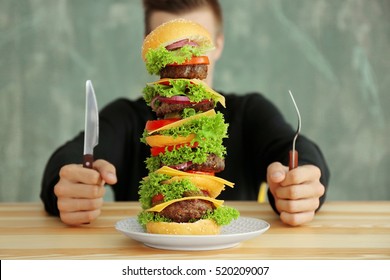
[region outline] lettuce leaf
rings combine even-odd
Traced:
[[[188,147],[184,147],[174,150],[170,152],[168,151],[163,154],[153,157],[154,156],[148,157],[145,161],[146,167],[150,173],[158,169],[163,165],[169,166],[187,162],[191,161],[196,164],[201,164],[207,161],[207,157],[211,154],[215,154],[223,159],[226,152],[225,146],[219,145],[214,146],[208,145],[212,147],[208,149],[198,147],[193,149]]]
[[[157,96],[167,97],[169,98],[175,96],[184,96],[188,97],[191,102],[199,102],[206,99],[209,100],[213,100],[215,105],[217,104],[216,96],[208,91],[206,87],[201,84],[195,84],[191,83],[189,79],[170,79],[170,85],[156,84],[151,84],[146,86],[143,90],[143,96],[146,103],[150,106],[151,101]]]
[[[197,187],[191,183],[188,179],[184,179],[180,181],[174,181],[169,184],[165,184],[162,182],[172,177],[164,174],[150,173],[149,176],[144,178],[140,183],[139,192],[140,198],[139,200],[143,209],[148,209],[152,207],[151,199],[154,195],[161,194],[164,196],[163,202],[168,201],[175,199],[181,198],[184,192],[191,190],[197,190]]]
[[[222,226],[230,224],[233,220],[239,218],[240,214],[238,210],[231,207],[223,206],[208,212],[200,219],[207,219],[214,220],[218,226]],[[138,221],[142,226],[146,226],[147,222],[172,222],[172,220],[168,218],[162,216],[157,213],[143,211],[138,214]],[[191,222],[197,222],[195,220]]]
[[[162,216],[161,217],[158,213],[150,212],[143,211],[139,213],[137,219],[140,224],[144,227],[145,227],[148,222],[171,222],[171,220]]]
[[[195,47],[193,46],[187,45],[177,50],[169,51],[163,46],[155,49],[151,49],[147,52],[145,57],[146,61],[146,68],[149,74],[154,75],[159,75],[160,71],[168,64],[176,63],[180,64],[187,60],[191,59],[192,56],[200,56],[212,49],[211,46],[199,47],[200,46]]]
[[[226,148],[223,144],[223,139],[228,137],[227,132],[228,124],[226,124],[222,113],[217,112],[215,116],[209,117],[201,117],[174,128],[159,131],[160,134],[174,137],[181,136],[186,136],[194,132],[195,137],[192,141],[192,144],[196,142],[199,144],[196,148],[187,147],[187,146],[175,149],[171,151],[166,150],[165,153],[154,157],[148,157],[145,162],[148,170],[152,172],[164,165],[170,166],[190,161],[197,164],[205,163],[209,154],[214,154],[223,159],[226,154]],[[149,135],[146,130],[145,130],[141,139],[142,142],[146,143],[145,138]]]
[[[221,226],[230,224],[232,220],[237,219],[240,215],[239,211],[237,209],[230,207],[224,206],[214,209],[214,211],[210,211],[201,218],[206,219],[210,219],[214,220],[217,224]]]

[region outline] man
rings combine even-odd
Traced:
[[[318,147],[304,136],[299,136],[296,146],[299,152],[299,167],[290,171],[287,166],[288,160],[288,153],[291,147],[294,131],[285,121],[277,109],[261,95],[255,93],[244,95],[225,94],[226,108],[216,108],[225,115],[225,119],[229,126],[229,138],[224,142],[228,153],[225,160],[226,169],[217,175],[236,183],[236,187],[224,191],[219,198],[229,200],[253,200],[257,198],[258,189],[261,181],[267,181],[269,187],[268,197],[272,207],[284,223],[295,226],[311,221],[324,200],[329,176],[325,161]],[[105,190],[104,183],[112,185],[116,200],[138,200],[138,183],[147,173],[144,162],[150,152],[146,145],[139,142],[146,121],[155,117],[142,98],[132,101],[122,99],[115,101],[104,108],[100,114],[100,135],[99,144],[95,149],[95,156],[99,159],[94,162],[94,170],[82,168],[80,164],[84,137],[82,133],[56,151],[48,162],[43,179],[41,196],[48,212],[59,216],[64,223],[71,225],[78,225],[92,221],[100,215]],[[168,1],[144,0],[145,16],[145,35],[165,21],[180,17],[199,22],[208,29],[214,40],[216,48],[209,55],[210,63],[207,83],[212,86],[214,64],[222,53],[224,41],[221,9],[217,0],[172,0]]]

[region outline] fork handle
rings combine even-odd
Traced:
[[[289,155],[289,170],[291,170],[297,167],[298,167],[298,151],[295,150],[295,151],[290,150]]]

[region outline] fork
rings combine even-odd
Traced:
[[[296,151],[296,141],[301,130],[301,118],[299,110],[292,93],[290,89],[289,92],[289,93],[294,105],[298,118],[298,125],[295,136],[294,137],[292,146],[292,150],[290,150],[289,155],[289,168],[290,170],[296,168],[298,165],[298,151]]]

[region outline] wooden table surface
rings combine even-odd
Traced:
[[[252,239],[242,242],[238,246],[228,249],[201,251],[175,251],[155,249],[146,246],[125,236],[114,228],[116,221],[135,216],[141,210],[138,202],[113,202],[105,203],[101,215],[97,221],[81,227],[70,227],[63,224],[58,218],[47,216],[41,203],[0,203],[0,259],[390,259],[390,201],[327,202],[311,223],[298,227],[289,227],[280,222],[278,218],[267,203],[228,201],[224,204],[238,208],[242,216],[259,218],[266,221],[272,225],[267,232]]]

